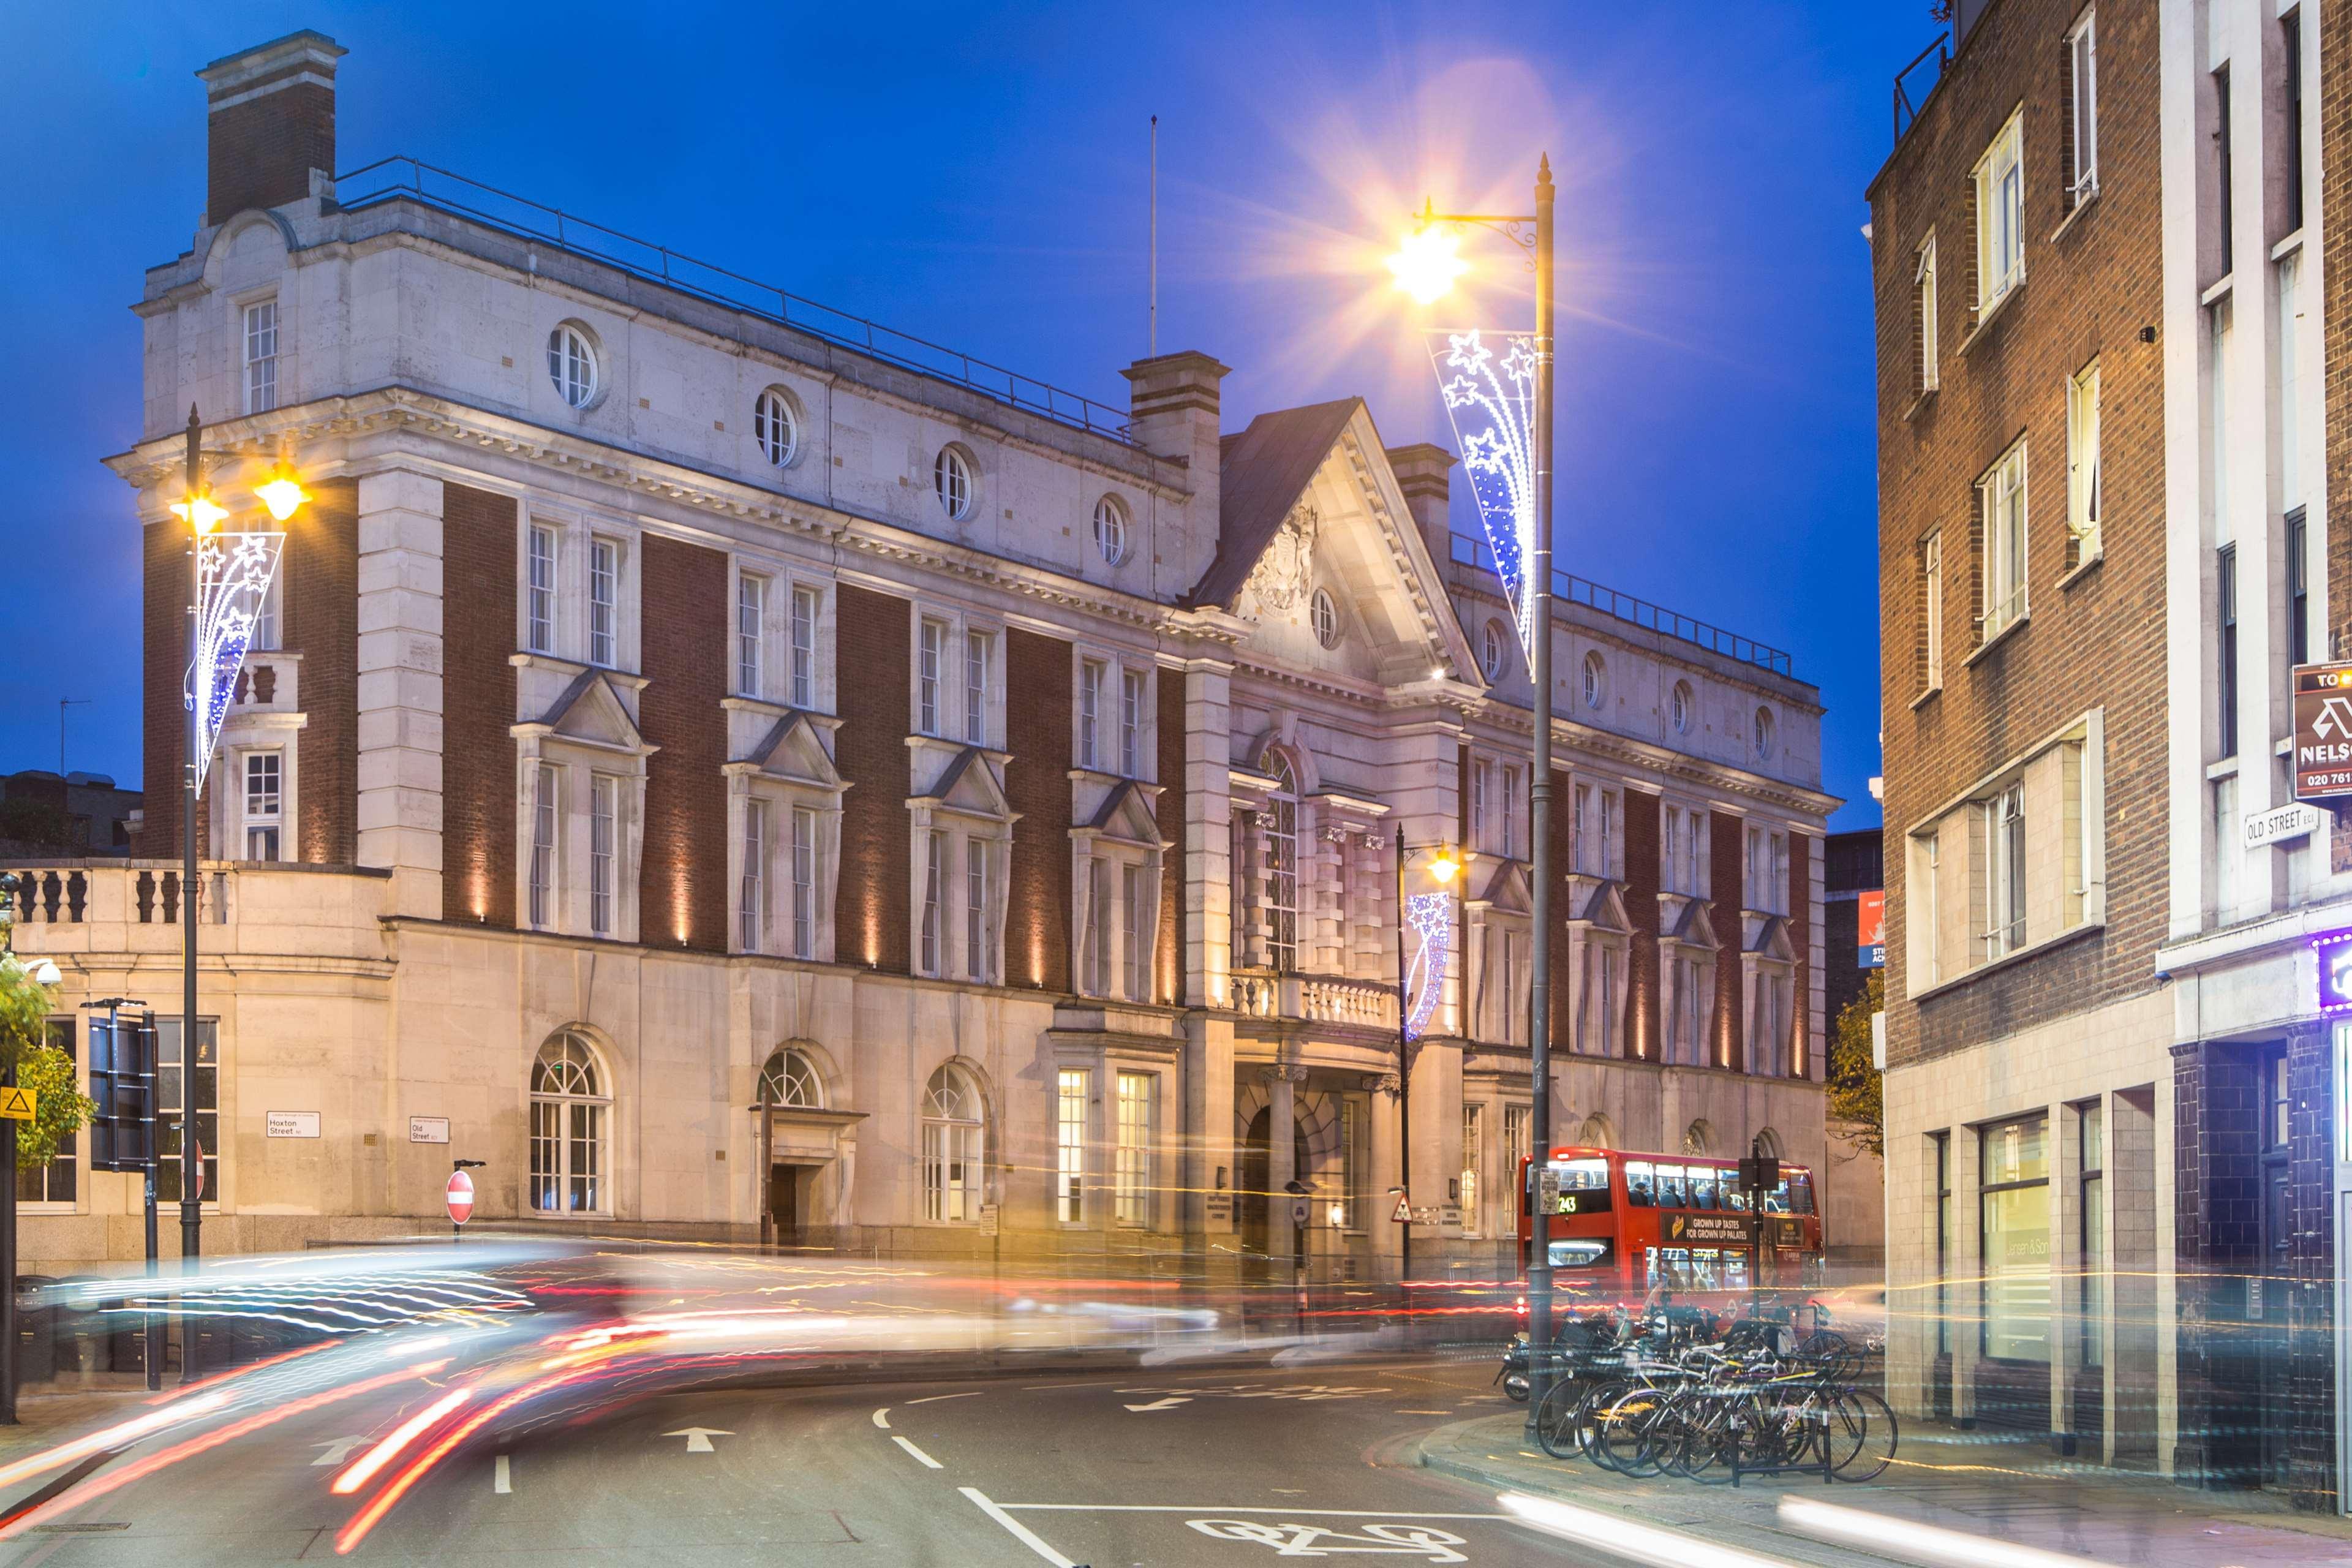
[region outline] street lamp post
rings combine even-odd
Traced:
[[[183,935],[182,1081],[180,1174],[183,1274],[194,1274],[201,1253],[202,1147],[197,1134],[199,806],[201,790],[215,740],[283,544],[284,534],[246,535],[236,548],[209,540],[230,515],[212,496],[204,480],[201,415],[192,404],[183,444],[184,500],[170,508],[189,528],[187,724],[184,762],[184,823],[179,913]],[[282,461],[255,490],[274,521],[283,525],[310,497]],[[183,1384],[197,1377],[194,1328],[183,1309]]]
[[[1425,203],[1416,234],[1390,263],[1401,285],[1426,303],[1444,294],[1466,267],[1443,241],[1445,226],[1473,225],[1499,231],[1528,252],[1536,276],[1533,395],[1524,451],[1528,493],[1514,499],[1521,555],[1519,593],[1533,696],[1533,752],[1529,784],[1534,932],[1530,969],[1532,1119],[1529,1164],[1521,1198],[1531,1215],[1533,1238],[1527,1259],[1530,1347],[1530,1425],[1549,1385],[1552,1280],[1547,1216],[1533,1214],[1538,1171],[1548,1162],[1551,1143],[1549,1007],[1552,880],[1550,830],[1551,781],[1553,429],[1555,403],[1554,234],[1555,189],[1547,154],[1538,163],[1532,215],[1437,214]]]
[[[1407,846],[1401,828],[1394,837],[1396,893],[1399,1020],[1397,1089],[1400,1127],[1400,1205],[1407,1217],[1401,1223],[1400,1289],[1411,1279],[1412,1203],[1410,1079],[1413,1042],[1419,1033],[1415,1016],[1426,1016],[1411,992],[1405,935],[1413,923],[1407,917],[1405,872],[1408,862],[1425,853],[1433,854],[1429,874],[1441,885],[1450,884],[1461,869],[1466,857],[1446,845]],[[1433,969],[1423,976],[1423,989],[1433,1000],[1444,976]]]

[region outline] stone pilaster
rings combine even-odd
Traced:
[[[437,920],[442,911],[443,612],[443,486],[438,478],[396,469],[365,476],[359,482],[357,654],[357,857],[360,864],[394,870],[393,911]],[[512,605],[478,605],[470,613],[512,616]]]
[[[1228,1005],[1234,916],[1234,868],[1232,863],[1230,666],[1197,660],[1185,671],[1183,862],[1185,868],[1183,1003],[1192,1007]],[[1195,1124],[1195,1132],[1215,1130],[1230,1139],[1230,1085],[1224,1090],[1229,1110],[1223,1123]]]

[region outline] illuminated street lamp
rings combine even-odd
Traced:
[[[204,477],[201,416],[193,405],[184,434],[184,499],[168,508],[189,529],[190,579],[183,858],[179,912],[183,930],[181,1224],[184,1272],[193,1272],[201,1251],[201,1145],[197,1134],[195,1093],[198,1047],[197,921],[199,799],[202,784],[250,641],[285,544],[284,532],[222,533],[232,514],[214,496]],[[254,493],[274,521],[283,524],[310,498],[282,460]],[[196,1376],[194,1326],[183,1314],[183,1382]]]
[[[1535,1174],[1548,1158],[1551,1143],[1549,1003],[1551,733],[1552,447],[1555,397],[1554,305],[1554,186],[1547,155],[1538,163],[1532,215],[1438,214],[1428,201],[1390,266],[1400,288],[1425,304],[1443,297],[1466,269],[1454,242],[1456,231],[1471,225],[1499,232],[1527,252],[1536,275],[1535,324],[1531,337],[1515,341],[1498,366],[1476,331],[1451,337],[1437,373],[1498,571],[1517,614],[1533,688],[1533,763],[1528,780],[1533,891],[1530,1017],[1533,1154],[1527,1174],[1528,1208]],[[1551,1274],[1549,1247],[1538,1240],[1527,1256],[1531,1361],[1530,1424],[1550,1383]],[[1475,418],[1486,426],[1465,437],[1461,427]]]
[[[1449,843],[1408,847],[1400,830],[1395,838],[1395,870],[1399,917],[1398,958],[1400,1018],[1396,1078],[1402,1167],[1399,1205],[1407,1216],[1401,1222],[1400,1285],[1409,1279],[1412,1234],[1411,1205],[1410,1075],[1413,1043],[1423,1036],[1442,995],[1452,942],[1454,899],[1447,889],[1465,866],[1469,855]],[[1406,868],[1411,861],[1427,856],[1426,872],[1441,890],[1407,896]],[[1408,961],[1406,931],[1415,932],[1421,940]]]

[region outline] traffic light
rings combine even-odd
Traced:
[[[153,1167],[155,1141],[153,1112],[157,1033],[152,1011],[135,1016],[91,1017],[89,1027],[89,1088],[98,1109],[90,1121],[92,1169],[119,1172],[144,1172]]]

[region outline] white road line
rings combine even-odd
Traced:
[[[1099,1512],[1104,1511],[1160,1511],[1213,1515],[1218,1514],[1250,1513],[1381,1519],[1466,1520],[1514,1520],[1509,1513],[1418,1512],[1397,1510],[1344,1510],[1254,1506],[1096,1504],[1077,1503],[1008,1503],[994,1506],[1012,1510]]]
[[[969,1392],[950,1394],[930,1396],[908,1402],[910,1405],[940,1401],[979,1396],[983,1391],[969,1391]]]
[[[509,1454],[501,1453],[496,1456],[494,1472],[494,1493],[500,1495],[511,1494],[512,1489]]]
[[[1005,1509],[995,1503],[975,1488],[965,1486],[959,1489],[986,1514],[1055,1568],[1079,1568],[1073,1560],[1064,1555],[1010,1515]]]
[[[945,1468],[904,1436],[895,1436],[893,1441],[919,1462],[927,1468],[936,1470]]]
[[[888,1431],[889,1425],[887,1416],[889,1407],[882,1407],[873,1411],[872,1419],[875,1427]]]

